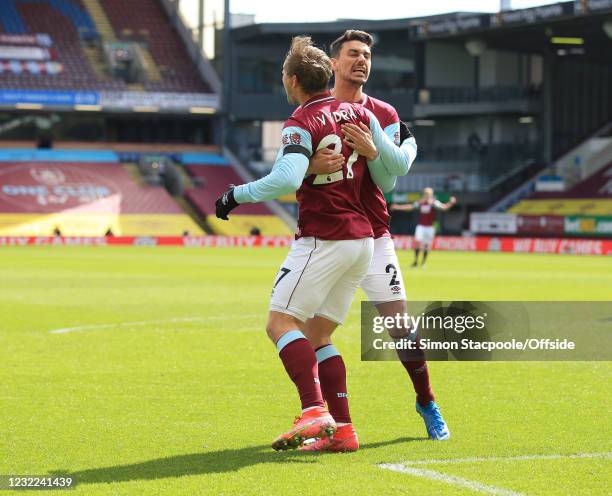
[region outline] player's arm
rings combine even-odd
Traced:
[[[346,136],[345,141],[347,145],[363,156],[376,167],[382,166],[390,176],[406,175],[417,155],[416,140],[406,125],[399,120],[389,125],[383,131],[374,114],[369,111],[370,119],[370,127],[360,122],[359,126],[352,124],[345,124],[342,128]],[[396,143],[397,135],[401,139]],[[399,150],[393,145],[399,144]]]
[[[404,175],[409,167],[405,163],[389,167],[384,164],[383,156],[390,156],[399,161],[402,154],[393,141],[393,137],[389,137],[382,129],[375,116],[368,111],[370,118],[370,128],[361,122],[359,126],[352,124],[345,124],[342,128],[345,135],[345,143],[358,153],[366,158],[371,176],[375,184],[380,187],[383,192],[388,192],[394,189],[398,175]],[[392,136],[396,133],[394,129]]]
[[[384,192],[388,192],[394,189],[397,180],[397,176],[389,173],[384,167],[381,162],[375,162],[375,159],[380,155],[374,141],[373,136],[368,126],[361,122],[360,125],[350,124],[343,125],[342,129],[345,135],[344,142],[357,153],[366,158],[370,175],[374,183]]]
[[[310,159],[307,174],[314,174],[318,175],[329,174],[336,172],[342,169],[345,160],[342,154],[336,153],[328,148],[323,148],[323,149],[316,151]]]
[[[437,200],[434,203],[434,207],[439,210],[446,211],[453,207],[457,202],[456,197],[452,196],[447,203],[443,203]]]
[[[385,193],[392,191],[395,187],[397,180],[397,176],[391,175],[382,167],[370,166],[370,162],[368,162],[368,166],[373,182]]]
[[[372,138],[379,152],[378,156],[372,161],[374,166],[382,165],[387,172],[391,175],[400,176],[407,174],[413,161],[416,156],[416,149],[413,156],[406,153],[407,148],[398,147],[394,142],[392,137],[390,138],[383,130],[375,116],[370,111],[370,124],[369,128],[372,134]],[[398,128],[391,126],[388,131],[393,136]],[[413,145],[416,147],[416,141]]]
[[[400,141],[400,148],[404,154],[408,157],[409,163],[409,169],[416,158],[418,150],[417,144],[415,138],[406,124],[402,121],[398,121]]]
[[[384,167],[389,175],[398,176],[404,175],[408,172],[410,164],[408,158],[393,141],[386,135],[377,119],[372,112],[368,111],[370,119],[369,127],[362,123],[359,126],[354,124],[346,124],[341,127],[345,135],[345,143],[364,157],[376,167]]]
[[[216,216],[227,221],[229,212],[242,203],[254,203],[272,200],[284,195],[296,191],[301,185],[309,165],[309,159],[312,154],[311,137],[307,131],[299,127],[291,126],[283,129],[283,146],[269,174],[257,180],[231,188],[222,195],[216,202]]]
[[[417,150],[416,142],[406,124],[398,120],[398,121],[387,126],[384,130],[385,135],[395,143],[399,135],[399,143],[401,152],[408,158],[408,170],[416,158]],[[397,176],[388,173],[388,168],[381,159],[380,165],[373,161],[368,163],[372,177],[376,184],[381,188],[383,192],[388,192],[395,188]],[[365,125],[361,125],[365,130]]]
[[[411,211],[418,207],[418,202],[414,202],[412,203],[400,205],[398,204],[393,204],[390,206],[390,210],[395,211]]]
[[[416,158],[418,148],[414,137],[406,124],[397,118],[397,121],[390,124],[384,128],[384,134],[393,142],[398,145],[404,157],[400,163],[392,164],[384,164],[386,170],[400,170],[404,165],[404,160],[408,161],[408,171]],[[387,159],[396,160],[399,156],[396,154]],[[384,157],[380,159],[384,162]]]

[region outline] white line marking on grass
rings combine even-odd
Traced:
[[[413,460],[402,462],[407,465],[423,465],[436,464],[459,463],[488,462],[486,461],[510,461],[533,460],[544,460],[594,458],[608,458],[612,459],[612,452],[597,452],[593,453],[564,454],[537,455],[523,455],[503,457],[472,457],[452,459],[435,459]]]
[[[136,327],[162,323],[193,322],[204,322],[222,320],[228,319],[232,320],[245,319],[251,319],[260,316],[260,314],[244,314],[246,315],[232,316],[231,318],[227,316],[195,317],[188,317],[140,321],[102,324],[96,324],[79,326],[62,328],[50,330],[49,333],[56,334],[61,334],[73,332],[88,331],[106,329],[112,329],[122,327]]]
[[[524,494],[509,490],[454,476],[431,470],[407,466],[402,464],[380,464],[379,467],[390,470],[428,479],[466,488],[474,491],[497,496],[524,496]]]
[[[470,480],[423,468],[417,468],[421,465],[443,464],[510,461],[533,460],[583,459],[591,459],[595,458],[608,459],[612,459],[612,452],[598,452],[592,453],[537,455],[523,455],[503,457],[474,457],[450,459],[433,459],[406,461],[402,463],[393,464],[389,463],[378,464],[380,468],[437,481],[470,489],[477,492],[499,496],[523,496],[523,494],[506,489],[481,483],[477,481]]]

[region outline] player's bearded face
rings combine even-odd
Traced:
[[[365,43],[358,41],[350,41],[343,44],[337,59],[333,59],[334,69],[338,78],[351,82],[355,84],[362,85],[366,83],[368,79],[371,67],[371,53],[370,49]]]

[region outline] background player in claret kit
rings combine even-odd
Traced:
[[[356,289],[366,273],[373,252],[372,228],[359,200],[363,181],[369,168],[376,178],[378,168],[384,168],[385,162],[402,162],[402,154],[392,141],[387,138],[376,118],[360,105],[339,102],[332,97],[327,89],[331,73],[331,62],[323,51],[313,46],[309,37],[295,37],[283,66],[283,82],[289,102],[301,105],[286,122],[282,134],[282,146],[271,173],[259,180],[230,189],[217,200],[217,217],[227,220],[229,212],[241,203],[266,201],[297,190],[299,217],[296,239],[276,278],[271,299],[267,333],[276,346],[287,372],[297,387],[302,406],[302,415],[290,430],[279,436],[273,443],[273,449],[281,450],[299,447],[305,439],[327,437],[336,430],[335,422],[325,408],[319,383],[317,360],[311,345],[302,332],[306,320],[313,316],[325,301],[336,302],[329,315],[339,324],[345,319]],[[379,151],[380,161],[366,164],[365,159],[342,142],[342,129],[347,123],[364,124],[371,132]],[[305,176],[313,151],[331,146],[344,157],[342,169],[330,174]],[[404,160],[404,168],[407,173],[408,165]]]
[[[421,250],[423,253],[421,266],[425,265],[429,249],[432,245],[435,234],[435,229],[434,225],[436,214],[436,210],[446,211],[456,204],[456,199],[454,196],[450,198],[448,203],[443,203],[435,199],[433,189],[428,187],[423,190],[423,198],[410,204],[402,205],[392,204],[391,209],[397,211],[410,211],[418,209],[419,213],[419,219],[415,231],[415,258],[412,267],[417,267],[419,254]]]
[[[400,120],[396,110],[390,105],[363,93],[363,85],[367,82],[371,68],[371,49],[373,42],[372,36],[364,31],[348,30],[331,44],[330,50],[335,78],[335,84],[332,93],[339,101],[360,103],[376,116],[388,137],[397,144],[410,165],[416,157],[417,149],[416,141],[406,126]],[[394,189],[396,178],[391,177],[375,182],[367,174],[362,190],[362,204],[372,226],[375,240],[373,257],[368,272],[361,285],[370,300],[375,303],[380,314],[384,316],[393,316],[406,313],[406,296],[400,267],[389,231],[389,214],[383,193]],[[350,451],[358,448],[357,436],[351,421],[346,382],[346,370],[342,357],[331,342],[331,335],[337,323],[328,318],[328,309],[334,305],[334,301],[329,301],[308,324],[305,331],[316,350],[321,387],[330,412],[340,427],[332,439],[322,439],[304,448],[315,451]],[[450,433],[437,405],[432,391],[425,354],[421,351],[414,351],[409,360],[400,355],[400,360],[409,375],[416,393],[416,410],[423,417],[429,438],[436,440],[449,439]],[[368,159],[376,156],[376,147],[366,126],[346,126],[346,144]],[[341,166],[342,158],[327,149],[316,153],[310,160],[310,172],[332,171]],[[396,329],[391,332],[398,338],[404,337],[411,330],[405,329]],[[398,170],[398,164],[386,163],[384,170],[391,171]]]

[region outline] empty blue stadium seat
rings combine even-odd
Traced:
[[[94,23],[87,11],[82,8],[71,0],[2,0],[2,7],[0,10],[0,22],[3,26],[5,32],[12,34],[22,34],[27,32],[26,27],[17,8],[18,4],[31,3],[47,3],[60,12],[70,20],[83,38],[96,38],[99,36]]]

